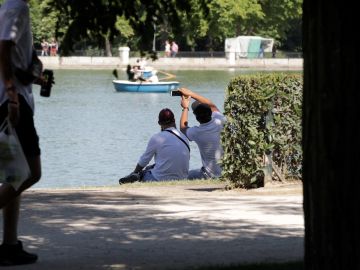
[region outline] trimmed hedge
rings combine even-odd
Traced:
[[[301,144],[302,88],[303,88],[302,77],[298,74],[274,73],[272,74],[244,75],[233,79],[228,86],[224,107],[224,113],[228,120],[224,127],[221,140],[224,151],[222,162],[223,173],[221,179],[230,181],[234,187],[249,188],[259,187],[264,185],[265,172],[270,168],[278,169],[285,178],[301,178],[302,153]],[[265,164],[266,156],[272,158],[273,165]],[[271,177],[278,177],[272,169]]]

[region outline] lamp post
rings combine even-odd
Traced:
[[[155,45],[156,41],[156,25],[154,22],[153,26],[154,30],[153,41],[153,47],[152,49],[155,53],[156,51],[156,43]]]
[[[155,54],[156,52],[156,27],[157,29],[156,25],[157,21],[158,18],[155,16],[153,16],[152,19],[154,32],[153,37],[153,44],[152,49]]]

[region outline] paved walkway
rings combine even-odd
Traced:
[[[33,265],[12,267],[12,269],[42,269],[46,270],[97,269],[185,269],[207,265],[224,265],[253,262],[276,262],[301,260],[303,256],[303,238],[304,234],[301,190],[297,188],[282,192],[266,192],[224,191],[221,185],[207,185],[159,186],[130,184],[110,189],[78,190],[31,190],[24,196],[20,232],[21,238],[29,251],[37,252],[40,261]]]

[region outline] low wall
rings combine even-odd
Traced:
[[[231,63],[225,58],[177,58],[160,58],[155,61],[147,61],[148,65],[157,68],[172,70],[181,69],[215,69],[238,68],[261,69],[270,69],[274,70],[279,69],[298,70],[302,70],[303,66],[303,59],[299,58],[273,58],[251,59],[237,59]],[[43,63],[45,68],[56,69],[104,69],[125,68],[126,66],[119,57],[53,57],[50,56],[46,57],[39,57]],[[137,58],[130,58],[128,62],[132,65],[136,63]]]

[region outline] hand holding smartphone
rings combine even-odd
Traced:
[[[171,92],[171,96],[182,96],[182,92],[178,90],[172,90]]]

